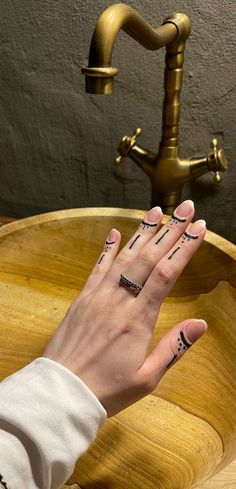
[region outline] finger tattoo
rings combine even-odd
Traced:
[[[190,241],[191,239],[194,240],[198,239],[198,236],[196,235],[192,235],[188,233],[185,231],[182,236],[181,239],[182,241],[180,242],[184,243],[186,241]]]
[[[98,265],[102,262],[104,258],[106,253],[112,248],[112,245],[116,243],[116,241],[112,241],[106,240],[103,253],[100,257],[97,263]]]
[[[141,229],[148,229],[150,227],[155,227],[159,224],[155,223],[149,223],[144,220],[143,219],[140,225]]]
[[[100,264],[105,256],[105,254],[104,254],[99,258],[98,263],[99,264]]]
[[[176,248],[168,258],[168,260],[172,259],[172,258],[175,254],[177,251],[181,249],[180,245],[179,247]]]
[[[168,228],[162,235],[159,239],[158,237],[158,240],[154,243],[157,245],[164,237],[170,230]]]
[[[169,220],[169,224],[172,226],[173,224],[184,223],[188,220],[184,218],[180,218],[178,217],[173,213]]]
[[[178,357],[180,357],[182,353],[183,353],[192,346],[192,344],[186,337],[183,332],[181,330],[177,338],[177,353],[175,354],[174,355],[171,361],[170,361],[166,367],[167,368],[168,368],[174,364]]]
[[[140,234],[137,236],[136,237],[129,247],[129,249],[131,249],[139,238],[140,238],[141,235]]]
[[[116,241],[110,241],[106,240],[105,245],[105,250],[106,252],[111,249],[111,245],[115,244]]]

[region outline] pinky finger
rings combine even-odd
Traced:
[[[121,239],[121,235],[119,231],[113,228],[109,233],[106,239],[103,249],[84,286],[79,296],[79,300],[86,295],[94,290],[101,282],[110,268],[118,251]]]
[[[163,336],[151,353],[148,355],[139,371],[140,375],[149,380],[154,389],[168,369],[172,367],[183,355],[207,330],[207,324],[204,320],[198,319],[190,319],[182,322],[173,327],[167,334]]]

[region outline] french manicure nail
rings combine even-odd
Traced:
[[[111,242],[112,240],[113,242],[116,241],[117,235],[117,231],[114,227],[109,233],[107,237],[107,241]]]
[[[187,232],[188,232],[194,235],[198,235],[206,229],[206,221],[204,220],[198,220],[195,222],[190,224],[188,228],[187,227]]]
[[[194,208],[194,204],[192,200],[186,200],[183,202],[175,209],[174,214],[175,215],[178,217],[185,217],[189,216],[190,212],[191,214]]]
[[[205,333],[208,327],[207,323],[204,320],[200,319],[192,319],[189,324],[186,326],[185,331],[186,338],[190,341],[189,342],[193,344],[195,342]]]
[[[149,223],[157,223],[162,217],[162,211],[160,207],[158,206],[156,207],[154,207],[151,209],[149,211],[146,215],[145,217],[145,221]]]

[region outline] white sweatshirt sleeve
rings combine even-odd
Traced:
[[[8,377],[0,383],[0,487],[12,489],[60,489],[72,473],[77,460],[89,447],[94,440],[98,430],[106,417],[106,411],[95,396],[81,380],[69,370],[58,363],[44,357],[40,357],[16,373]]]

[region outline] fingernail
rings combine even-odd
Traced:
[[[162,217],[163,214],[161,209],[158,205],[157,207],[153,207],[146,215],[144,220],[150,223],[155,223],[159,221]]]
[[[114,227],[109,233],[107,237],[107,241],[114,241],[112,242],[116,241],[117,237],[117,231]]]
[[[192,200],[187,200],[183,202],[175,209],[174,214],[175,215],[178,217],[186,217],[192,212],[194,208],[194,204]]]
[[[200,319],[194,319],[190,321],[190,323],[186,326],[185,330],[185,334],[190,343],[193,343],[197,341],[206,331],[208,327],[207,323],[204,320]]]
[[[194,235],[199,235],[202,231],[206,229],[206,221],[204,220],[198,220],[195,222],[190,224],[188,228],[187,227],[187,232],[188,232]]]

